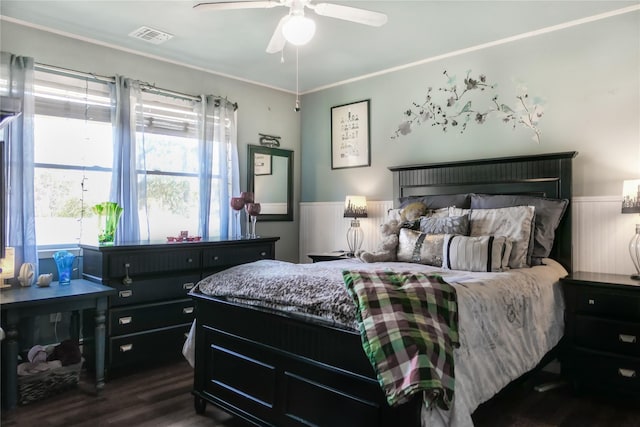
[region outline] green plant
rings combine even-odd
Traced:
[[[103,202],[93,206],[92,210],[98,217],[99,231],[98,242],[102,244],[105,243],[113,243],[114,241],[116,228],[123,210],[124,209],[114,202]]]

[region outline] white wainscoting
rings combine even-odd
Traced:
[[[628,243],[635,232],[635,224],[640,222],[640,215],[624,215],[620,213],[621,196],[606,196],[604,197],[575,197],[572,202],[573,226],[573,270],[625,274],[630,274],[635,271],[628,252]],[[306,202],[300,204],[300,262],[310,262],[307,253],[328,252],[341,249],[347,250],[346,234],[351,220],[343,217],[344,202]],[[368,201],[368,217],[360,220],[364,233],[363,249],[374,251],[379,240],[379,226],[384,220],[387,210],[393,207],[392,201]]]
[[[300,241],[299,246],[300,262],[304,263],[311,262],[306,254],[330,252],[337,250],[349,250],[346,238],[346,233],[350,226],[351,218],[343,218],[344,202],[305,202],[300,204]],[[385,220],[387,210],[393,207],[393,201],[367,201],[368,217],[359,219],[364,234],[364,238],[361,250],[375,251],[379,237],[379,225]]]
[[[628,251],[628,244],[635,232],[635,224],[640,222],[640,215],[631,214],[621,215],[621,196],[603,196],[601,197],[577,197],[573,199],[573,271],[585,271],[622,274],[632,274],[635,270]]]

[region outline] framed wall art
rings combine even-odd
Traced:
[[[255,153],[254,166],[255,175],[259,176],[262,175],[272,175],[272,164],[271,159],[272,161],[271,155],[259,153]]]
[[[333,107],[331,109],[331,155],[332,159],[331,168],[334,169],[371,166],[370,145],[369,109],[370,103],[370,99],[356,102]]]

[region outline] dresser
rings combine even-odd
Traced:
[[[83,251],[83,278],[115,288],[115,294],[110,297],[106,317],[106,343],[105,368],[107,376],[123,368],[136,367],[143,363],[150,363],[180,358],[183,344],[194,317],[194,304],[188,293],[200,279],[218,271],[237,265],[264,259],[274,259],[276,237],[263,237],[254,239],[237,239],[231,240],[211,239],[206,241],[177,243],[143,243],[103,246],[80,245]],[[84,331],[90,331],[94,329],[95,316],[88,315],[83,318]],[[89,349],[84,356],[90,361],[96,356],[90,352],[93,346],[85,346]],[[87,336],[84,341],[91,341],[93,337]]]
[[[563,370],[575,387],[597,388],[602,391],[640,392],[640,281],[632,280],[628,275],[623,275],[577,272],[561,280],[566,304],[565,326],[566,350]]]

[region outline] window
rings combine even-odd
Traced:
[[[138,120],[136,140],[137,168],[139,172],[139,210],[141,226],[141,239],[164,240],[169,236],[176,236],[185,229],[191,235],[197,235],[199,227],[199,175],[198,142],[196,134],[197,116],[193,107],[194,101],[143,91],[140,104],[136,108]]]
[[[97,219],[91,208],[96,204],[110,200],[114,155],[114,138],[111,117],[113,106],[109,79],[79,77],[72,72],[53,72],[45,67],[36,69],[34,130],[35,144],[35,176],[34,187],[37,246],[41,247],[75,244],[79,242],[94,242],[98,234]],[[199,99],[143,86],[143,91],[130,99],[135,99],[136,130],[135,145],[140,240],[163,241],[185,230],[192,236],[201,232],[200,204],[202,151],[198,130],[202,119],[199,115]],[[222,235],[221,224],[228,224],[221,217],[221,194],[231,194],[230,188],[222,192],[222,185],[231,186],[232,167],[229,146],[221,146],[224,142],[216,140],[213,145],[211,176],[212,180],[208,236]],[[232,120],[226,118],[220,139],[229,138]],[[209,123],[217,122],[218,118],[212,117]]]
[[[35,199],[36,237],[38,246],[76,244],[84,235],[97,235],[97,225],[90,208],[97,203],[108,200],[110,187],[112,160],[112,129],[110,116],[111,104],[108,85],[102,82],[36,70],[34,88],[36,103],[34,123],[35,157],[34,193]]]

